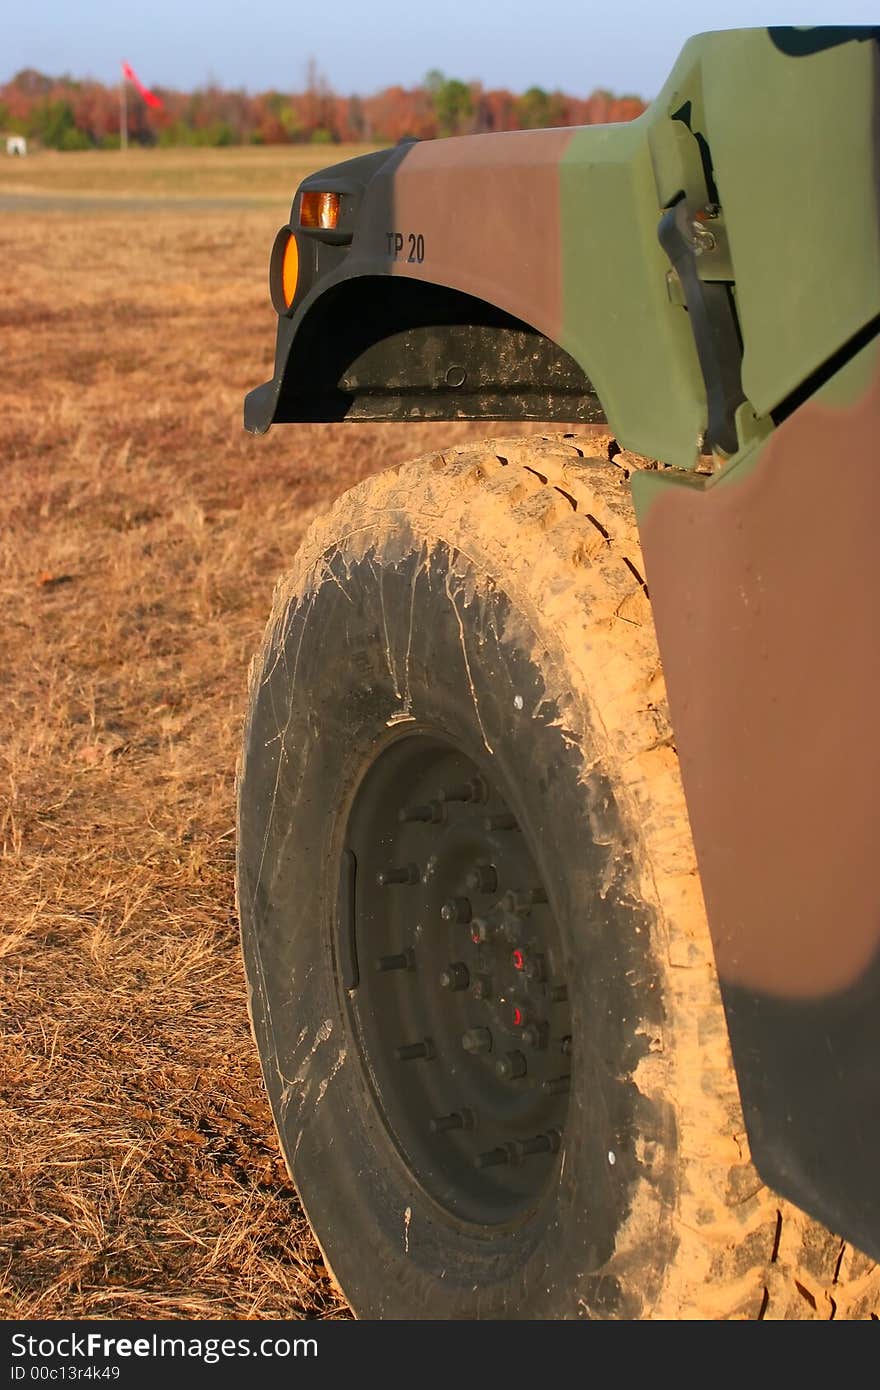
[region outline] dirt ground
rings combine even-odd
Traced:
[[[0,682],[0,1024],[0,1314],[6,1318],[345,1317],[348,1312],[332,1290],[278,1152],[246,1014],[233,896],[233,783],[248,664],[268,613],[274,579],[285,569],[311,516],[358,478],[434,446],[486,434],[486,426],[286,426],[256,440],[241,431],[242,394],[271,373],[274,321],[265,287],[267,252],[304,164],[256,151],[253,180],[242,155],[187,165],[184,194],[205,206],[180,210],[167,200],[175,156],[152,155],[144,182],[107,155],[54,157],[0,173],[5,209],[0,230],[0,318],[4,369],[0,378]],[[13,201],[25,189],[53,200],[46,210]],[[153,198],[164,200],[126,211],[112,197]],[[63,195],[98,191],[89,207]],[[234,164],[238,184],[219,175]]]

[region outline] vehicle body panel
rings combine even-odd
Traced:
[[[410,234],[424,235],[426,259],[421,263],[402,257],[391,261],[391,273],[438,283],[486,300],[533,326],[556,342],[561,340],[563,313],[560,208],[560,165],[574,134],[570,128],[480,135],[414,144],[395,171],[392,193],[393,230],[403,233],[405,252]]]
[[[834,43],[798,38],[803,54],[793,57],[790,30],[741,30],[700,36],[687,43],[665,87],[645,113],[630,124],[488,135],[411,144],[310,177],[303,187],[327,186],[345,168],[355,180],[357,163],[365,165],[351,245],[323,248],[333,259],[327,270],[316,264],[316,239],[298,231],[306,273],[301,294],[280,321],[275,376],[249,405],[247,428],[268,429],[283,383],[292,341],[327,290],[361,277],[402,277],[460,291],[502,309],[565,348],[594,386],[612,430],[625,447],[683,468],[697,464],[707,423],[706,394],[687,310],[670,290],[669,263],[656,237],[662,211],[682,198],[696,211],[720,201],[722,217],[716,229],[724,250],[701,258],[700,277],[732,285],[743,343],[741,381],[755,416],[770,413],[845,340],[880,312],[880,241],[875,207],[877,45],[868,30],[834,31]],[[463,415],[452,392],[446,405],[450,419]],[[409,238],[422,239],[423,259],[413,257]]]
[[[742,377],[745,394],[757,416],[769,414],[817,367],[880,310],[880,223],[877,218],[878,42],[862,37],[811,51],[809,35],[802,36],[800,56],[784,51],[779,31],[770,30],[766,39],[743,35],[715,50],[703,70],[702,87],[705,123],[730,243],[744,353]]]
[[[634,488],[651,597],[705,901],[754,1159],[767,1183],[821,1217],[831,1228],[880,1258],[880,897],[877,846],[880,774],[880,577],[875,529],[880,508],[880,347],[876,339],[773,433],[713,478],[657,473],[637,474]]]

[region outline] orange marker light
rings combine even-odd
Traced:
[[[291,309],[297,292],[299,276],[299,259],[297,242],[294,234],[288,225],[278,230],[271,252],[269,271],[269,284],[270,294],[274,308],[279,315],[286,315]]]
[[[338,226],[340,207],[340,197],[338,193],[307,190],[303,192],[301,198],[299,222],[301,227],[318,228],[325,230],[335,230]]]
[[[298,250],[295,237],[290,235],[284,250],[282,264],[282,292],[285,305],[289,307],[292,303],[296,292],[299,271]]]

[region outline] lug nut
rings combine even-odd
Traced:
[[[529,1139],[514,1141],[512,1147],[517,1159],[521,1160],[528,1156],[546,1153],[555,1153],[559,1150],[561,1138],[558,1130],[553,1129]]]
[[[407,884],[411,885],[418,884],[421,879],[421,874],[417,865],[411,863],[403,866],[391,868],[377,873],[377,882],[379,886],[388,886],[394,884]]]
[[[544,956],[540,954],[528,955],[525,967],[525,973],[528,978],[535,982],[541,982],[545,980],[546,976],[546,960]]]
[[[501,904],[504,910],[519,916],[527,916],[530,912],[533,905],[529,894],[510,891],[504,894]]]
[[[435,796],[442,802],[481,802],[486,800],[487,788],[482,778],[477,777],[466,783],[446,788],[439,788]]]
[[[422,1041],[396,1047],[396,1058],[400,1061],[404,1061],[421,1059],[430,1060],[437,1056],[432,1039],[425,1039]]]
[[[449,1114],[430,1119],[429,1127],[431,1134],[437,1134],[461,1129],[468,1130],[474,1128],[475,1118],[472,1111],[468,1109],[463,1109]]]
[[[570,1075],[563,1075],[543,1082],[543,1089],[550,1094],[557,1095],[567,1093],[570,1089]]]
[[[548,1028],[546,1023],[542,1022],[531,1022],[523,1030],[522,1035],[523,1041],[530,1047],[537,1049],[544,1049],[547,1045]]]
[[[403,952],[379,957],[376,962],[377,969],[381,972],[388,972],[400,970],[413,970],[415,966],[414,951],[408,948]]]
[[[435,800],[425,804],[402,808],[398,814],[398,818],[401,823],[412,822],[439,823],[445,820],[445,806],[440,802]]]
[[[498,876],[495,867],[488,863],[479,863],[467,875],[466,882],[467,886],[471,891],[486,894],[494,893],[497,889],[498,883]]]
[[[468,969],[464,962],[454,962],[447,966],[440,974],[440,983],[443,988],[452,991],[458,991],[466,989],[471,981]]]
[[[451,898],[441,907],[441,917],[445,922],[460,924],[469,924],[472,919],[472,909],[470,901],[466,898]]]
[[[490,1030],[484,1027],[469,1029],[462,1037],[462,1047],[470,1054],[489,1053],[492,1048],[492,1036]]]
[[[492,997],[492,987],[491,978],[486,975],[476,975],[471,986],[471,993],[474,998],[478,1000],[486,1000]]]
[[[474,1161],[476,1167],[481,1169],[508,1163],[510,1160],[510,1153],[506,1147],[499,1147],[477,1155]]]
[[[521,1028],[534,1021],[534,1011],[531,1005],[527,1001],[512,1004],[510,1016],[511,1025],[515,1028]]]
[[[521,939],[523,925],[520,917],[509,913],[504,913],[497,927],[497,933],[513,945]],[[516,968],[523,969],[525,964],[525,954],[520,947],[520,954],[523,963]]]
[[[515,816],[508,812],[487,816],[484,821],[484,826],[487,831],[500,830],[515,830],[519,828],[518,823]]]
[[[471,939],[474,944],[484,944],[490,942],[496,934],[497,928],[487,920],[483,918],[473,918],[471,922]]]
[[[504,1054],[496,1063],[496,1070],[499,1076],[506,1081],[523,1077],[527,1071],[527,1062],[524,1054],[518,1051],[512,1051]]]

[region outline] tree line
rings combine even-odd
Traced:
[[[209,145],[310,143],[394,143],[402,139],[626,121],[638,116],[646,107],[641,98],[596,90],[584,97],[533,86],[521,94],[454,79],[434,69],[418,87],[391,86],[370,96],[338,96],[310,61],[302,91],[249,93],[212,84],[187,93],[156,85],[163,107],[151,110],[131,86],[127,93],[128,141],[145,145]],[[26,68],[0,88],[0,131],[24,134],[48,147],[63,150],[118,147],[120,136],[120,87],[89,80],[50,76]]]

